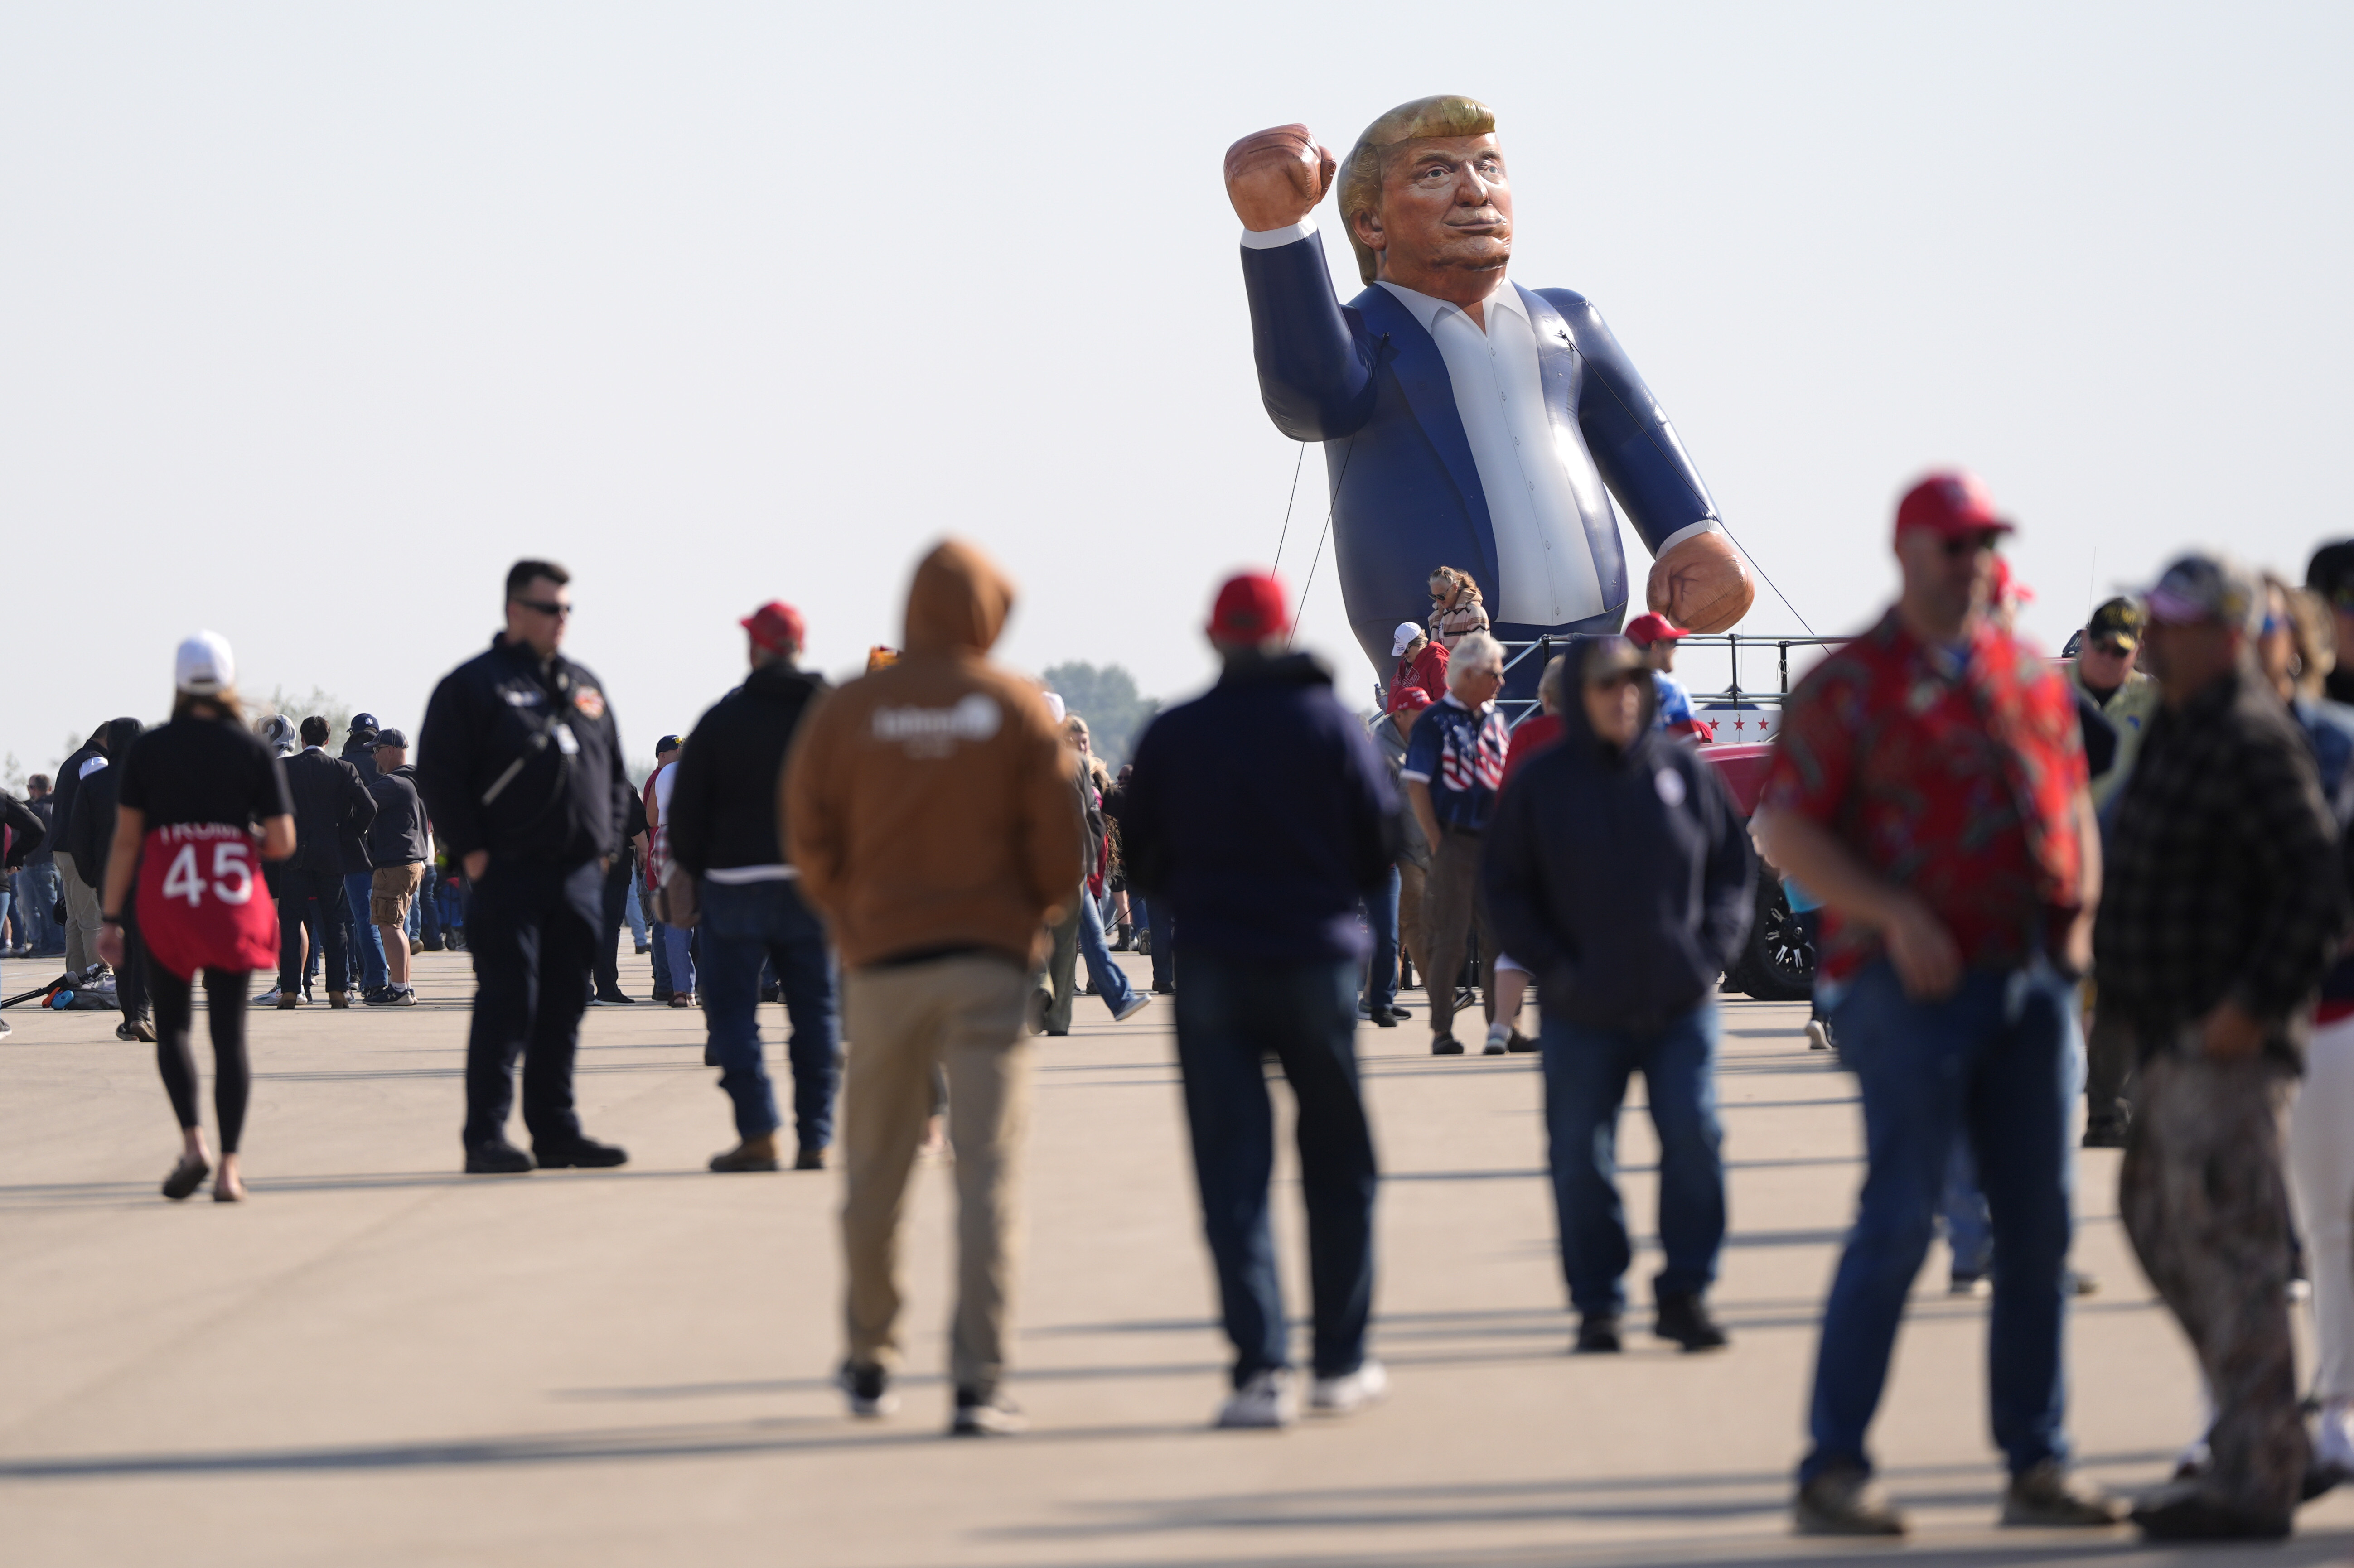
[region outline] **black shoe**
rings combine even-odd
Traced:
[[[429,952],[437,952],[444,950],[443,944],[439,938],[424,942],[422,950]]]
[[[1537,1051],[1538,1045],[1536,1041],[1515,1031],[1509,1033],[1506,1044],[1508,1052],[1513,1054],[1530,1054]]]
[[[2123,1149],[2126,1144],[2126,1130],[2124,1124],[2114,1122],[2088,1123],[2080,1145],[2087,1149]]]
[[[602,1169],[617,1167],[627,1162],[626,1151],[618,1146],[604,1144],[583,1135],[559,1148],[543,1149],[535,1143],[534,1153],[541,1169]]]
[[[1433,1037],[1431,1051],[1434,1055],[1459,1055],[1464,1054],[1464,1046],[1450,1034]]]
[[[535,1161],[531,1155],[507,1142],[503,1140],[467,1150],[463,1171],[469,1174],[525,1174],[535,1168]]]
[[[798,1150],[793,1167],[796,1171],[812,1171],[826,1169],[824,1148],[803,1145]]]
[[[1376,1026],[1384,1028],[1394,1028],[1403,1015],[1394,1011],[1387,1008],[1374,1008],[1365,1015]]]
[[[1175,991],[1174,984],[1155,984],[1151,989],[1152,994],[1159,995],[1173,995]]]
[[[361,1001],[366,1005],[382,1005],[389,989],[389,986],[374,986],[366,988],[361,994]]]
[[[893,1413],[897,1405],[897,1397],[890,1392],[888,1373],[881,1366],[863,1365],[845,1361],[837,1372],[836,1383],[843,1393],[851,1414],[862,1417],[879,1417]]]
[[[2147,1539],[2160,1540],[2284,1539],[2292,1533],[2293,1515],[2256,1515],[2232,1509],[2206,1495],[2194,1485],[2166,1489],[2133,1507],[2131,1520]]]
[[[1726,1334],[1711,1318],[1701,1297],[1696,1294],[1662,1294],[1658,1301],[1654,1332],[1657,1337],[1678,1343],[1687,1352],[1723,1348],[1729,1341]]]
[[[200,1158],[192,1160],[183,1157],[161,1186],[162,1195],[175,1202],[185,1200],[199,1186],[210,1172],[209,1163]]]
[[[1794,1521],[1798,1534],[1857,1537],[1901,1537],[1908,1531],[1906,1518],[1885,1500],[1868,1474],[1859,1467],[1834,1466],[1802,1485],[1794,1501]]]
[[[673,993],[670,988],[657,986],[652,992],[652,1001],[657,1004],[668,1004]]]
[[[642,943],[634,945],[634,953],[638,956],[644,956],[651,953],[651,945]]]
[[[598,991],[595,995],[598,1001],[610,1005],[620,1005],[634,1004],[637,999],[631,997],[616,989]]]
[[[1622,1349],[1619,1319],[1611,1316],[1587,1315],[1581,1319],[1573,1349],[1575,1353],[1618,1353]]]
[[[781,997],[781,987],[777,984],[767,984],[762,986],[759,998],[763,1003],[771,1003],[779,1001]]]

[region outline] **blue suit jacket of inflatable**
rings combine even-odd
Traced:
[[[1338,567],[1350,625],[1375,670],[1387,671],[1394,626],[1427,618],[1427,574],[1442,563],[1471,571],[1494,611],[1499,599],[1498,553],[1487,503],[1442,354],[1430,334],[1395,296],[1375,284],[1343,306],[1337,299],[1318,231],[1285,247],[1241,250],[1263,400],[1277,427],[1294,440],[1325,442]],[[1537,338],[1545,406],[1566,461],[1584,454],[1594,473],[1572,475],[1574,492],[1595,499],[1582,517],[1607,609],[1602,616],[1557,627],[1498,623],[1497,635],[1516,640],[1617,628],[1628,602],[1628,570],[1609,496],[1614,495],[1649,549],[1684,527],[1716,516],[1713,502],[1668,419],[1590,302],[1570,290],[1522,291]]]

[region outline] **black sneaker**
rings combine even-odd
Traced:
[[[387,986],[374,986],[366,988],[361,994],[361,1000],[364,1005],[383,1005],[390,988]]]
[[[1382,1006],[1362,1015],[1377,1026],[1384,1028],[1394,1028],[1398,1022],[1401,1015],[1389,1008]]]
[[[2126,1126],[2119,1121],[2089,1122],[2081,1140],[2081,1147],[2087,1149],[2123,1149],[2126,1142]]]
[[[1614,1316],[1589,1314],[1581,1319],[1573,1350],[1575,1353],[1618,1353],[1622,1349],[1619,1319]]]
[[[897,1408],[897,1397],[890,1391],[888,1373],[881,1366],[861,1365],[845,1361],[838,1370],[836,1381],[845,1396],[850,1413],[854,1416],[873,1418],[889,1414]]]
[[[1677,1343],[1687,1352],[1723,1348],[1729,1341],[1725,1332],[1712,1319],[1699,1294],[1661,1294],[1658,1302],[1654,1335]]]
[[[673,991],[669,987],[654,987],[652,995],[652,1001],[658,1004],[666,1004],[672,1000]]]
[[[1905,1535],[1908,1526],[1904,1517],[1883,1499],[1867,1473],[1852,1466],[1832,1466],[1802,1485],[1794,1501],[1794,1521],[1798,1534],[1858,1537],[1893,1537]]]
[[[535,1161],[531,1155],[507,1142],[503,1140],[467,1150],[463,1171],[469,1174],[515,1174],[527,1173],[535,1168]]]
[[[1027,1416],[1001,1392],[984,1393],[977,1389],[960,1388],[957,1391],[955,1414],[949,1433],[956,1436],[998,1436],[1016,1435],[1027,1429]]]
[[[1431,1051],[1434,1055],[1464,1055],[1464,1045],[1449,1034],[1433,1037]]]
[[[762,985],[760,995],[762,1003],[774,1003],[781,1000],[781,985],[772,983]]]
[[[1509,1035],[1506,1044],[1508,1052],[1513,1054],[1530,1054],[1538,1051],[1538,1042],[1513,1030]]]
[[[636,1003],[636,999],[616,989],[597,991],[594,995],[598,1001],[609,1005],[628,1005]]]
[[[560,1147],[544,1149],[535,1144],[534,1153],[541,1169],[602,1169],[620,1166],[627,1161],[626,1151],[618,1146],[604,1144],[584,1135]]]

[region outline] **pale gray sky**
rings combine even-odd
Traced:
[[[633,754],[692,718],[739,673],[737,617],[770,596],[801,605],[828,669],[899,636],[899,600],[914,553],[945,530],[981,540],[1024,589],[1004,656],[1032,670],[1067,657],[1125,662],[1149,692],[1181,696],[1207,673],[1196,630],[1221,572],[1271,558],[1296,453],[1259,409],[1221,153],[1247,131],[1302,119],[1339,152],[1381,110],[1438,90],[1493,104],[1519,203],[1515,279],[1591,295],[1675,418],[1735,535],[1818,629],[1852,629],[1887,592],[1886,519],[1902,483],[1933,462],[1976,467],[2025,526],[2013,558],[2040,596],[2025,623],[2053,647],[2096,595],[2202,540],[2296,573],[2315,539],[2354,530],[2338,480],[2354,413],[2352,6],[1640,5],[1060,6],[5,4],[0,16],[0,530],[6,566],[0,747],[37,768],[109,715],[164,709],[173,643],[201,624],[232,639],[249,694],[319,687],[412,726],[435,679],[493,630],[504,565],[527,551],[567,560],[582,609],[569,647],[608,682]],[[1371,677],[1344,632],[1328,547],[1310,597],[1303,640],[1334,656],[1352,696]],[[1320,461],[1310,454],[1284,567],[1297,588],[1324,513]],[[1744,630],[1797,630],[1764,592]]]

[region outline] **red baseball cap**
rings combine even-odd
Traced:
[[[1386,710],[1393,713],[1403,712],[1416,712],[1431,705],[1432,700],[1427,691],[1419,686],[1401,683],[1392,686]]]
[[[1207,631],[1214,643],[1257,643],[1285,635],[1290,628],[1284,588],[1278,579],[1269,574],[1243,573],[1229,578],[1218,591]]]
[[[1989,491],[1976,476],[1961,471],[1933,472],[1915,484],[1899,502],[1893,530],[1898,536],[1910,528],[1927,528],[1947,538],[1983,532],[2015,532],[2015,524],[1998,514]]]
[[[804,645],[805,625],[798,610],[781,601],[769,601],[739,622],[755,644],[769,652],[797,652]]]
[[[1689,630],[1676,626],[1658,612],[1649,612],[1633,620],[1625,629],[1624,636],[1639,647],[1648,648],[1657,641],[1681,639],[1693,634]]]

